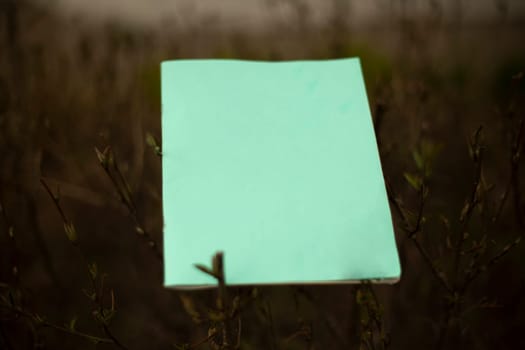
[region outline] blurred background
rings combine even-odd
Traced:
[[[516,0],[322,0],[141,0],[0,0],[0,349],[222,348],[213,332],[224,325],[213,314],[216,291],[182,292],[170,291],[162,287],[163,267],[149,245],[162,245],[160,126],[160,61],[183,58],[233,58],[269,61],[361,57],[385,177],[389,190],[403,272],[400,283],[393,285],[275,287],[230,289],[240,307],[240,349],[464,349],[525,348],[525,269],[524,248],[520,241],[525,232],[523,160],[525,101],[525,1]]]

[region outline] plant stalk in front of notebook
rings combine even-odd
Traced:
[[[222,350],[240,349],[241,329],[241,322],[240,313],[241,301],[240,297],[236,297],[232,302],[229,297],[224,269],[224,261],[222,252],[218,252],[212,257],[212,268],[196,263],[195,267],[201,271],[211,276],[216,280],[217,284],[216,310],[211,310],[206,318],[210,325],[208,332],[209,335],[207,339],[208,343],[213,349]],[[235,318],[237,321],[237,327],[233,326]],[[186,304],[191,303],[186,297]],[[197,346],[195,344],[188,347],[193,348]],[[192,311],[193,315],[196,312]]]

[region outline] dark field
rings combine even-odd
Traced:
[[[59,17],[50,10],[25,1],[0,0],[0,349],[178,349],[422,349],[525,349],[525,247],[520,240],[525,233],[525,180],[523,176],[525,132],[525,21],[500,9],[491,20],[463,22],[460,11],[453,19],[440,16],[438,9],[418,18],[393,13],[382,22],[350,28],[343,12],[335,12],[327,24],[314,27],[297,6],[297,18],[261,31],[216,30],[212,17],[181,29],[166,21],[164,31],[131,28],[115,23],[94,25]],[[155,153],[155,139],[160,139],[160,60],[180,58],[234,58],[264,60],[317,59],[359,56],[362,61],[388,190],[402,265],[402,280],[394,285],[380,285],[229,288],[223,313],[217,310],[216,291],[184,292],[169,291],[162,286],[163,265],[149,246],[152,241],[162,245],[161,158]],[[104,170],[104,162],[111,153],[119,167]]]

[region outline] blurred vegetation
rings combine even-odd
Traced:
[[[493,20],[465,23],[459,10],[453,20],[444,17],[439,1],[431,1],[433,11],[417,17],[385,10],[385,22],[352,27],[352,13],[347,1],[334,0],[330,22],[314,26],[311,10],[299,0],[289,2],[297,15],[262,31],[216,30],[213,17],[180,29],[167,20],[162,31],[129,27],[116,23],[94,25],[80,19],[59,17],[49,8],[29,1],[1,0],[0,13],[0,349],[110,348],[311,349],[460,349],[525,348],[522,332],[525,321],[525,251],[520,241],[525,232],[523,164],[525,96],[525,48],[522,43],[525,21],[509,15],[505,1],[498,1]],[[166,59],[210,57],[268,60],[319,59],[361,56],[395,225],[404,276],[397,285],[313,286],[248,288],[226,288],[219,256],[214,257],[212,266],[199,268],[217,278],[217,291],[177,292],[162,287],[161,243],[162,239],[159,62]]]

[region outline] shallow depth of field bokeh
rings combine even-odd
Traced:
[[[513,12],[512,1],[496,0],[483,18],[469,17],[469,7],[455,0],[451,9],[438,0],[411,12],[413,0],[378,1],[378,18],[355,25],[349,1],[333,0],[326,21],[313,21],[316,9],[300,1],[267,1],[268,23],[255,29],[221,25],[221,17],[201,16],[189,10],[152,28],[113,20],[91,21],[80,15],[63,15],[39,1],[0,0],[0,349],[225,348],[220,335],[212,336],[224,323],[215,310],[216,291],[176,292],[162,287],[163,268],[143,234],[162,245],[161,161],[154,146],[160,143],[160,62],[168,58],[233,58],[262,60],[319,59],[360,56],[363,66],[394,222],[403,272],[400,283],[392,285],[274,287],[229,289],[229,297],[242,306],[235,311],[234,332],[241,349],[463,349],[525,348],[525,247],[521,239],[525,233],[524,149],[525,137],[525,15]],[[118,164],[119,171],[103,169],[110,155]],[[287,17],[272,16],[275,7],[286,6]]]

